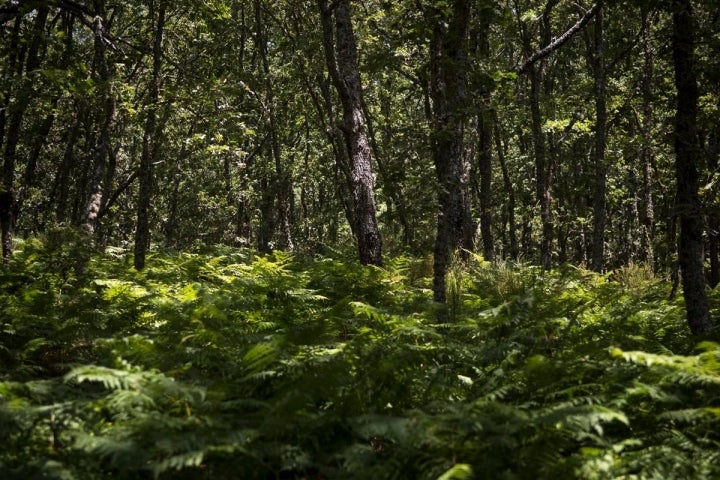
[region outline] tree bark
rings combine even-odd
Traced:
[[[530,34],[524,26],[522,21],[518,16],[518,20],[521,29],[523,48],[528,59],[525,63],[528,67],[524,67],[520,70],[528,75],[530,86],[530,102],[531,124],[533,153],[535,162],[535,175],[536,197],[540,212],[542,227],[539,262],[543,269],[549,270],[551,266],[553,233],[552,202],[545,136],[542,130],[542,116],[540,106],[541,93],[545,66],[544,56],[538,57],[539,63],[529,61],[536,56],[531,54],[532,48]],[[549,0],[545,7],[542,16],[542,41],[546,44],[550,44],[551,35],[549,14],[556,4],[558,0]]]
[[[493,233],[492,200],[492,149],[493,127],[492,123],[493,117],[490,112],[489,101],[489,92],[483,92],[483,101],[482,110],[478,117],[478,134],[479,138],[478,167],[480,178],[480,190],[479,194],[480,212],[480,227],[484,259],[490,262],[495,262],[495,249]]]
[[[106,22],[105,4],[104,0],[94,0],[95,12],[96,16],[93,23],[94,35],[93,77],[98,86],[97,107],[102,109],[100,117],[100,130],[93,149],[92,166],[92,174],[90,180],[90,195],[85,207],[81,225],[84,231],[90,236],[94,235],[97,224],[98,215],[103,203],[104,186],[112,132],[114,124],[116,109],[116,104],[110,83],[111,76],[106,56],[106,46],[104,41]]]
[[[341,128],[344,134],[346,147],[350,157],[356,231],[360,263],[366,264],[382,265],[382,241],[377,223],[371,153],[362,110],[362,91],[357,56],[357,49],[351,20],[349,0],[338,0],[330,6],[327,0],[319,0],[323,27],[323,41],[328,69],[343,107],[343,123]],[[333,13],[335,22],[333,29],[332,20]]]
[[[536,193],[539,205],[542,225],[542,233],[540,249],[540,263],[544,270],[551,269],[553,226],[550,183],[545,139],[542,129],[542,118],[540,108],[541,72],[533,65],[529,70],[530,82],[530,99],[533,147],[535,160],[536,186]]]
[[[153,160],[159,133],[157,129],[157,106],[159,99],[162,62],[162,47],[165,19],[165,10],[166,6],[164,0],[160,0],[157,10],[157,23],[155,23],[155,2],[150,2],[150,11],[151,23],[155,24],[153,29],[152,74],[148,91],[147,115],[143,139],[139,173],[139,187],[137,211],[137,221],[134,246],[134,265],[137,270],[142,270],[145,266],[146,256],[150,241],[149,216],[154,178],[153,171]]]
[[[700,151],[697,133],[698,92],[694,56],[695,29],[694,24],[694,14],[690,0],[673,0],[672,6],[673,28],[673,55],[676,87],[677,91],[677,107],[675,121],[676,184],[677,192],[676,208],[680,223],[680,232],[678,250],[678,257],[688,324],[693,335],[702,335],[712,330],[713,326],[709,311],[703,267],[702,248],[702,210],[698,194]]]
[[[264,77],[265,98],[264,113],[268,129],[270,145],[270,153],[274,163],[274,176],[269,180],[270,188],[275,194],[277,201],[277,214],[274,221],[273,229],[277,228],[279,235],[277,245],[278,249],[291,251],[295,249],[290,223],[290,205],[292,198],[292,175],[283,164],[282,159],[278,125],[276,117],[275,94],[264,31],[265,23],[262,13],[262,7],[260,1],[256,0],[254,5],[256,22],[256,45],[260,56]]]
[[[596,14],[595,23],[593,60],[594,68],[594,90],[595,96],[596,118],[594,143],[595,187],[593,205],[594,224],[593,237],[593,246],[591,264],[594,271],[601,272],[604,265],[604,255],[606,212],[606,176],[605,153],[607,115],[606,110],[606,99],[605,65],[603,39],[604,34],[603,23],[603,9],[599,8]]]
[[[51,101],[49,106],[50,112],[34,129],[34,133],[31,147],[25,167],[22,181],[17,193],[17,197],[13,206],[13,219],[16,223],[21,217],[22,209],[29,189],[35,186],[38,161],[43,148],[55,120],[55,115],[54,111],[58,101],[57,95]]]
[[[497,154],[500,165],[503,178],[504,189],[508,197],[505,214],[508,227],[509,246],[506,245],[504,249],[507,253],[504,258],[518,259],[519,249],[515,216],[515,208],[516,204],[515,195],[515,190],[509,172],[505,158],[505,149],[502,141],[501,130],[496,115],[494,115],[494,135]]]
[[[61,222],[72,219],[71,213],[68,209],[69,194],[71,174],[75,166],[76,160],[75,151],[75,147],[80,136],[82,123],[86,113],[86,107],[82,101],[77,101],[75,109],[73,113],[73,120],[66,133],[65,142],[65,146],[63,150],[62,160],[57,170],[51,194],[52,202],[55,206],[55,217],[56,221]]]
[[[641,221],[642,225],[641,240],[643,257],[648,266],[654,269],[654,222],[653,185],[653,167],[654,159],[652,139],[653,108],[652,80],[654,69],[654,57],[655,53],[652,45],[651,32],[652,25],[650,15],[646,13],[643,18],[643,58],[644,56],[642,83],[642,143],[641,147],[642,175],[642,202]]]
[[[450,3],[451,9],[448,15],[438,9],[431,9],[433,32],[430,48],[430,94],[432,102],[432,149],[439,189],[439,209],[434,254],[433,297],[436,302],[446,303],[446,274],[454,252],[459,246],[463,231],[463,198],[462,185],[463,163],[463,144],[466,115],[466,72],[470,2],[466,0],[455,0]]]
[[[28,75],[40,66],[40,48],[43,41],[45,24],[49,13],[49,7],[43,6],[38,9],[33,26],[32,33],[25,66],[25,75],[21,81],[15,104],[9,106],[7,133],[3,147],[2,182],[0,186],[0,227],[3,259],[9,258],[13,250],[13,229],[15,221],[16,206],[15,185],[15,175],[17,148],[21,138],[23,118],[26,110],[33,96],[33,90],[32,81]],[[10,66],[16,63],[20,75],[23,74],[20,59],[16,50],[9,53],[11,57]],[[17,49],[17,44],[21,19],[18,16],[13,33],[12,41],[15,45],[14,49]]]

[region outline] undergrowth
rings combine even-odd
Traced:
[[[301,258],[279,253],[261,257],[250,251],[221,249],[208,253],[154,253],[143,272],[134,271],[128,252],[110,248],[102,255],[83,252],[81,243],[28,240],[0,271],[0,477],[4,479],[155,479],[395,479],[720,478],[720,346],[707,340],[697,345],[688,335],[682,304],[668,298],[669,286],[637,266],[603,276],[569,266],[548,273],[524,265],[491,266],[474,257],[451,272],[451,323],[437,324],[427,260],[407,257],[389,258],[384,268],[364,267],[342,258]]]

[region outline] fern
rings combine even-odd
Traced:
[[[667,300],[662,283],[643,270],[626,270],[603,276],[572,267],[549,272],[508,262],[495,267],[474,256],[453,266],[453,324],[435,325],[428,258],[389,257],[385,268],[367,267],[339,258],[306,258],[281,253],[259,256],[250,251],[221,250],[174,254],[153,251],[143,272],[135,272],[124,249],[112,249],[89,258],[86,270],[77,276],[69,252],[83,247],[31,240],[0,272],[0,283],[9,293],[0,298],[0,442],[11,447],[0,452],[0,470],[18,478],[400,478],[717,478],[720,348],[706,342],[693,351],[679,304]],[[68,249],[58,261],[50,257],[60,248]]]

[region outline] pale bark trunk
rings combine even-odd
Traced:
[[[95,0],[94,39],[94,56],[93,65],[95,81],[99,83],[97,103],[102,110],[100,129],[93,151],[92,164],[92,174],[90,180],[90,195],[86,204],[81,225],[83,229],[87,234],[92,236],[95,232],[99,212],[103,203],[103,196],[108,157],[110,153],[110,142],[115,119],[116,103],[111,88],[110,81],[111,77],[106,58],[106,48],[104,40],[106,22],[105,17],[105,7],[104,0]]]
[[[344,134],[346,147],[351,161],[351,173],[353,192],[353,205],[360,262],[364,264],[382,265],[382,242],[377,223],[371,153],[362,110],[362,91],[357,56],[357,49],[351,21],[349,0],[340,0],[333,3],[335,24],[333,30],[332,19],[333,11],[326,0],[319,0],[323,26],[323,39],[328,67],[343,108],[343,123],[341,128]]]

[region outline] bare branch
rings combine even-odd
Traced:
[[[577,22],[559,37],[556,38],[543,48],[537,51],[526,60],[518,70],[519,74],[527,73],[528,69],[536,62],[546,57],[559,48],[569,40],[590,21],[602,6],[603,0],[600,0],[590,8]]]

